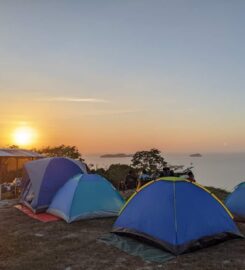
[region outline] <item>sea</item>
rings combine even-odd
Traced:
[[[201,184],[207,186],[212,186],[224,189],[228,191],[232,191],[235,186],[241,182],[245,181],[245,153],[214,153],[202,154],[202,157],[192,157],[188,154],[180,153],[182,154],[176,154],[171,153],[163,155],[166,162],[170,165],[182,165],[186,167],[193,166],[193,172],[197,181]],[[107,169],[112,164],[131,164],[131,157],[119,158],[101,158],[100,155],[84,155],[85,162],[89,165],[93,164],[94,168],[103,168]]]

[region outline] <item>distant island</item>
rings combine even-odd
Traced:
[[[133,157],[133,155],[131,154],[117,153],[119,154],[106,154],[99,156],[102,158],[122,158]]]
[[[199,153],[193,153],[195,154],[191,154],[190,157],[201,157],[203,156]]]

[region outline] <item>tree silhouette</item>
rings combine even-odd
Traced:
[[[139,151],[135,153],[131,161],[132,163],[132,167],[139,170],[147,170],[147,171],[152,173],[159,170],[164,169],[162,168],[166,167],[167,163],[161,155],[161,152],[157,149],[154,148],[149,151]]]
[[[48,157],[68,157],[74,159],[78,159],[82,161],[84,161],[84,159],[82,159],[82,156],[77,147],[75,146],[63,145],[63,144],[61,145],[52,147],[50,146],[45,147],[41,149],[35,149],[33,150]]]

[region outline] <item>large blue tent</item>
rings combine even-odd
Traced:
[[[58,157],[53,158],[45,158],[29,162],[24,165],[24,185],[20,201],[30,208],[31,208],[33,212],[41,212],[45,211],[48,207],[57,191],[72,177],[80,173],[85,173],[86,169],[85,165],[79,161],[68,158]]]
[[[60,217],[64,219],[66,222],[70,223],[77,220],[101,217],[106,217],[117,216],[120,210],[124,204],[124,200],[111,183],[104,178],[98,175],[94,174],[79,174],[71,179],[58,191],[53,200],[47,212]]]
[[[245,219],[245,182],[243,182],[236,186],[234,190],[227,198],[225,202],[225,203],[227,207],[233,214],[238,220],[240,220],[244,221]]]
[[[112,232],[140,237],[156,244],[175,254],[179,254],[205,245],[212,240],[223,240],[229,237],[238,237],[240,233],[235,224],[230,213],[220,201],[206,189],[199,185],[183,179],[174,177],[169,177],[153,181],[143,187],[130,198],[124,207],[115,223]]]

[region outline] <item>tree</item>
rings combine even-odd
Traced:
[[[76,146],[72,146],[64,145],[63,144],[58,146],[52,147],[48,146],[41,149],[35,149],[33,150],[48,157],[68,157],[74,159],[78,159],[82,161],[84,161],[81,154]]]
[[[167,164],[167,162],[165,162],[163,157],[161,156],[161,152],[157,149],[154,148],[149,151],[139,151],[135,153],[131,161],[133,169],[134,168],[140,170],[146,170],[150,172],[154,172],[160,170],[162,170]]]
[[[133,169],[128,165],[124,164],[111,164],[108,169],[100,168],[99,168],[95,170],[91,170],[91,173],[95,173],[100,175],[104,177],[112,183],[115,187],[119,187],[121,181],[125,181],[125,179],[129,171]]]
[[[126,176],[130,170],[132,168],[128,165],[124,164],[112,164],[105,173],[105,177],[112,182],[114,186],[119,187],[119,185],[121,181],[125,181]]]
[[[10,149],[19,149],[19,146],[17,145],[11,145],[7,147]]]

